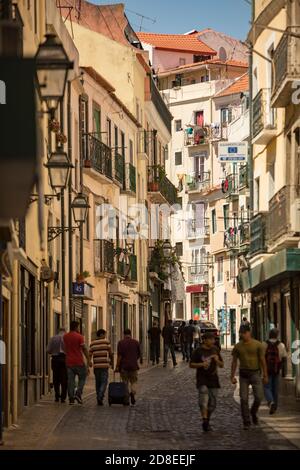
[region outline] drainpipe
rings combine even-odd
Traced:
[[[62,324],[64,328],[66,325],[66,300],[65,296],[66,286],[65,287],[66,281],[66,269],[65,265],[66,259],[66,255],[65,238],[66,240],[65,231],[65,191],[63,188],[61,191],[61,227],[62,231],[61,236],[61,292],[62,317]],[[60,119],[61,131],[64,132],[64,100],[62,98],[60,108]],[[62,147],[63,150],[63,144]]]
[[[69,287],[68,297],[69,307],[69,321],[74,320],[73,315],[72,292],[73,270],[73,231],[70,229],[68,233],[68,253],[69,263],[68,267]],[[71,81],[68,81],[67,88],[67,122],[68,144],[68,156],[70,161],[72,162],[72,127],[71,104]],[[71,229],[72,223],[72,210],[71,206],[72,202],[72,170],[69,177],[68,192],[68,216],[69,226]]]
[[[253,45],[251,42],[249,53],[250,51],[249,58],[249,122],[250,126],[249,139],[249,146],[248,169],[248,173],[250,192],[250,220],[253,216],[254,208],[254,179],[253,150],[253,146],[252,142],[253,136],[253,73],[252,75],[253,69]],[[254,24],[254,0],[252,0],[251,9],[252,7],[251,16],[252,20],[251,23],[252,29]]]
[[[19,309],[19,265],[18,261],[14,260],[13,265],[13,282],[12,305],[11,337],[12,351],[12,420],[13,424],[17,424],[18,414],[18,378],[19,370],[18,366],[19,356],[18,352],[19,336],[19,319],[18,315]]]

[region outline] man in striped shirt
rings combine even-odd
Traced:
[[[99,406],[103,406],[103,401],[108,382],[108,375],[109,367],[113,367],[113,355],[110,343],[106,337],[106,331],[102,329],[97,331],[97,339],[91,342],[90,349],[90,359],[93,359],[93,365],[95,377],[96,392],[97,398],[97,402]]]

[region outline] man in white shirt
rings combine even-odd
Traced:
[[[268,403],[270,411],[270,414],[274,414],[276,412],[278,405],[278,396],[279,388],[280,372],[282,369],[284,361],[286,361],[287,357],[287,352],[284,344],[279,341],[279,331],[275,328],[270,331],[269,335],[269,339],[265,342],[263,344],[268,372],[269,382],[264,386],[265,392],[265,397]]]

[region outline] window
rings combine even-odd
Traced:
[[[230,108],[222,108],[221,111],[221,124],[227,124],[231,122],[232,120],[232,109]]]
[[[274,196],[275,192],[275,164],[274,162],[270,165],[268,174],[269,176],[269,201]]]
[[[177,244],[176,242],[176,254],[178,257],[183,256],[183,244],[182,242],[178,242]]]
[[[175,313],[176,319],[182,319],[184,318],[184,314],[183,301],[176,301],[175,308]]]
[[[204,111],[200,110],[202,111],[196,111],[195,114],[195,125],[200,126],[198,127],[203,127],[204,125]]]
[[[101,111],[100,106],[95,103],[93,103],[93,130],[94,136],[100,140],[101,140]]]
[[[212,221],[212,232],[214,235],[217,231],[217,224],[216,211],[214,208],[211,213]]]
[[[103,328],[103,307],[91,306],[91,339],[93,340],[97,339],[97,331],[101,328]]]
[[[218,283],[222,283],[223,281],[223,260],[224,262],[223,257],[219,257],[217,260],[217,281]]]
[[[236,263],[237,259],[236,256],[231,256],[230,259],[230,279],[235,279],[237,275],[236,270]]]
[[[130,138],[129,143],[129,147],[130,163],[133,164],[134,164],[133,146],[133,142]]]
[[[254,210],[257,212],[259,212],[260,204],[260,179],[258,176],[256,179],[255,177],[254,188]]]
[[[88,137],[87,135],[89,131],[88,120],[88,101],[86,97],[81,95],[80,100],[80,108],[79,112],[80,118],[80,130],[81,150],[82,160],[88,159],[89,158],[88,151]]]
[[[111,149],[112,143],[112,124],[110,119],[108,117],[106,123],[107,140],[107,144]]]
[[[175,152],[175,165],[177,166],[182,165],[182,152]]]
[[[175,120],[175,131],[178,132],[182,131],[182,121],[180,120]]]
[[[179,66],[183,66],[186,65],[186,59],[184,58],[179,58]]]
[[[200,156],[198,157],[194,157],[194,168],[195,176],[199,177],[199,181],[203,181],[204,172],[205,168],[205,158],[204,156]]]
[[[230,225],[229,210],[229,205],[227,204],[223,206],[223,211],[224,225],[224,229],[226,230],[228,229]]]
[[[119,131],[117,126],[114,126],[114,139],[115,153],[118,153],[119,149],[118,146],[119,148],[119,134],[118,136]]]
[[[164,159],[165,161],[168,160],[169,156],[168,147],[167,144],[164,148]]]
[[[125,136],[124,132],[121,132],[121,147],[122,155],[125,159],[125,151],[126,147],[125,142]]]
[[[202,75],[200,78],[200,82],[203,83],[209,81],[209,76],[207,73],[206,75]]]

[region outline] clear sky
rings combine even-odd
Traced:
[[[147,32],[174,33],[174,34],[183,33],[195,29],[200,30],[209,27],[228,34],[239,39],[245,40],[249,28],[250,14],[251,8],[247,0],[125,0],[126,10],[126,14],[134,29],[138,31],[141,23],[141,18],[131,11],[156,19],[155,23],[145,18],[142,23],[142,30]],[[97,4],[122,3],[121,1],[99,0],[88,0]]]

